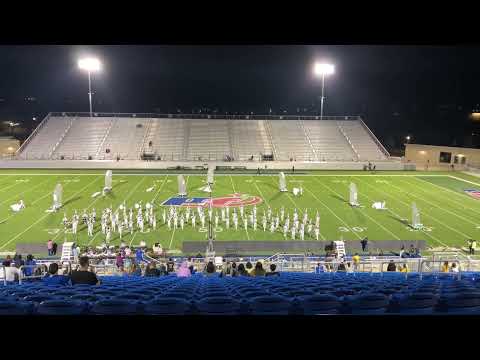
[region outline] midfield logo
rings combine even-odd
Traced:
[[[475,189],[465,189],[464,192],[465,192],[469,195],[477,199],[480,199],[480,191]]]
[[[259,205],[262,201],[261,197],[244,194],[235,193],[227,196],[223,197],[212,198],[212,207],[220,208],[223,207],[235,207],[255,205]],[[171,197],[161,204],[164,206],[171,206],[194,207],[208,207],[210,202],[210,198],[206,197],[195,197],[191,198],[175,197]]]

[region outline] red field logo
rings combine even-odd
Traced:
[[[211,198],[212,206],[218,208],[224,207],[232,207],[249,206],[261,204],[263,200],[260,197],[246,194],[235,193],[222,197]],[[210,198],[204,197],[183,198],[181,197],[172,197],[161,204],[167,206],[197,207],[208,207],[210,203]]]

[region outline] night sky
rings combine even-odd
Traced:
[[[313,76],[312,67],[315,60],[325,60],[336,65],[336,73],[327,79],[325,115],[362,115],[365,121],[389,149],[400,148],[406,134],[412,135],[412,142],[449,145],[476,145],[478,136],[471,136],[477,129],[467,115],[480,104],[480,47],[404,46],[308,46],[300,45],[278,46],[123,46],[0,46],[0,121],[21,121],[25,128],[30,129],[36,125],[31,120],[34,115],[39,120],[51,111],[88,111],[88,86],[86,74],[77,68],[77,59],[83,55],[96,55],[104,64],[102,73],[93,76],[94,111],[103,112],[197,112],[202,109],[217,112],[266,114],[272,108],[272,113],[305,114],[313,115],[318,113],[321,81]]]

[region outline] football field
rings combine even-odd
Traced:
[[[276,232],[264,231],[261,222],[262,212],[270,207],[274,215],[283,207],[292,218],[294,208],[298,210],[301,220],[305,209],[314,222],[317,210],[320,215],[320,240],[357,240],[367,237],[371,240],[426,240],[429,247],[464,247],[468,238],[478,238],[480,234],[480,199],[475,191],[480,192],[480,179],[458,172],[378,172],[374,174],[362,171],[311,171],[286,175],[289,192],[280,193],[277,174],[216,174],[213,195],[218,204],[238,205],[243,201],[247,204],[257,203],[257,230],[250,225],[245,229],[242,221],[236,231],[231,221],[229,230],[222,221],[215,229],[217,240],[284,240],[282,225]],[[196,229],[189,224],[183,229],[169,230],[162,218],[164,203],[179,205],[206,201],[208,194],[200,190],[205,184],[206,174],[185,174],[188,193],[187,199],[177,199],[177,173],[113,171],[113,193],[92,197],[95,192],[103,191],[105,172],[96,170],[0,170],[0,252],[15,250],[16,243],[46,243],[50,238],[61,244],[64,240],[75,241],[81,245],[101,245],[105,237],[100,230],[100,216],[103,209],[111,206],[115,211],[123,202],[129,208],[140,202],[153,202],[156,214],[157,226],[155,230],[147,226],[144,233],[135,229],[133,234],[124,233],[123,240],[126,244],[138,245],[143,239],[148,245],[158,241],[166,249],[181,250],[183,240],[206,240],[206,229],[202,228],[198,219]],[[84,210],[96,209],[97,219],[93,238],[88,236],[85,225],[80,224],[76,236],[61,223],[65,213],[70,220],[75,209],[80,216]],[[52,206],[52,192],[59,182],[63,187],[63,207],[56,213],[45,212]],[[411,207],[413,202],[417,204],[424,227],[420,230],[413,230],[410,226],[412,215]],[[360,208],[352,208],[348,203],[351,182],[357,185]],[[26,208],[18,212],[11,211],[11,205],[24,200]],[[372,202],[385,201],[387,210],[372,209]],[[302,186],[303,196],[293,196],[291,189]],[[114,233],[110,244],[120,244],[119,233]],[[249,213],[252,205],[245,205],[245,211]],[[310,235],[305,235],[305,240],[314,240]]]

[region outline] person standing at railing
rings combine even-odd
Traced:
[[[36,265],[36,261],[35,260],[31,254],[29,254],[26,259],[25,266],[26,266],[23,271],[25,276],[32,276],[34,268],[32,267]]]
[[[361,258],[360,257],[357,252],[352,258],[353,264],[353,271],[359,271],[359,266]]]
[[[5,279],[8,283],[12,283],[16,281],[19,281],[22,277],[22,272],[10,262],[4,262]]]

